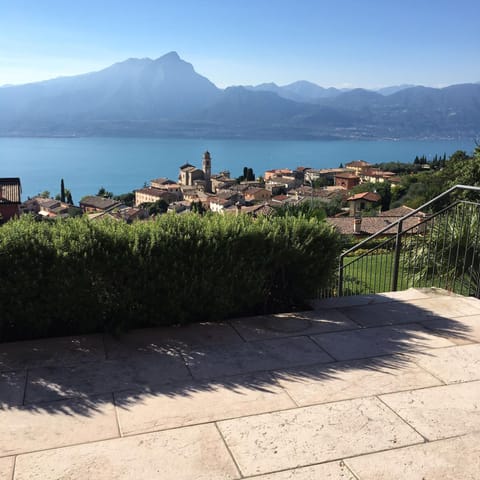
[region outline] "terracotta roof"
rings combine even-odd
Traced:
[[[352,196],[347,199],[347,201],[352,201],[363,200],[375,203],[381,200],[381,196],[379,194],[372,192],[362,192],[364,193],[359,193]]]
[[[393,223],[398,220],[398,217],[377,216],[379,217],[363,217],[361,225],[361,234],[366,235],[372,235],[388,225]],[[329,217],[325,220],[330,224],[338,229],[339,233],[346,235],[354,235],[354,217],[350,216],[348,217]],[[404,221],[403,230],[413,227],[419,223],[419,217],[412,217]],[[384,235],[394,235],[397,231],[397,225],[386,231]],[[417,233],[417,229],[414,228],[407,233]]]
[[[336,176],[338,178],[359,178],[355,173],[349,172],[345,172],[343,173],[337,173]]]
[[[7,204],[17,204],[21,203],[21,185],[20,180],[17,176],[13,178],[0,178],[0,203]]]
[[[274,212],[274,208],[267,204],[259,204],[261,205],[247,206],[242,206],[240,210],[240,214],[259,215],[264,215],[269,216]],[[237,214],[238,210],[236,206],[232,206],[223,210],[224,213],[229,214]]]
[[[121,203],[112,199],[96,196],[87,196],[80,201],[80,206],[89,207],[105,210],[120,205]]]
[[[165,177],[160,177],[152,180],[151,179],[151,183],[154,183],[162,185],[171,184],[176,182],[174,182]]]
[[[251,187],[245,191],[244,194],[247,195],[254,195],[258,193],[265,192],[270,192],[264,188],[258,187],[259,188]]]
[[[358,161],[353,161],[346,164],[346,167],[360,168],[368,166],[370,166],[371,165],[367,162],[362,160],[356,160]]]
[[[144,188],[136,190],[135,189],[135,193],[140,193],[148,195],[155,197],[162,198],[168,195],[168,191],[158,189],[153,187],[146,187],[148,188]]]
[[[389,178],[395,176],[395,173],[387,171],[383,171],[379,169],[375,168],[367,168],[369,169],[364,169],[360,174],[362,177],[365,176],[380,178]]]
[[[287,200],[289,200],[289,196],[285,195],[279,195],[272,197],[272,199],[270,200],[277,202],[283,202]]]
[[[379,216],[386,217],[386,216],[397,217],[402,217],[409,214],[413,211],[413,209],[407,206],[404,205],[399,207],[385,211],[379,213]],[[424,217],[427,215],[423,212],[419,212],[414,216],[420,217]]]
[[[212,197],[207,200],[210,204],[213,203],[219,205],[226,205],[231,204],[231,200],[223,198],[216,197]]]

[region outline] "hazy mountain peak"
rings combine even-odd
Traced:
[[[403,84],[399,85],[391,86],[381,88],[376,90],[379,93],[385,96],[387,96],[398,92],[406,89],[416,87],[416,85],[410,84]]]
[[[164,63],[169,62],[173,63],[180,62],[184,62],[175,50],[170,52],[160,57],[155,60],[157,62],[162,62]]]
[[[176,51],[171,51],[167,53],[160,57],[159,58],[167,59],[171,59],[180,60],[180,57]]]

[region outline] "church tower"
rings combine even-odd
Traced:
[[[202,167],[206,184],[206,187],[207,191],[211,191],[211,157],[209,151],[206,151],[203,155]]]

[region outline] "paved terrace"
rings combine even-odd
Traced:
[[[259,480],[388,479],[480,479],[480,301],[446,294],[437,290],[410,290],[399,293],[318,301],[316,311],[241,319],[217,324],[135,331],[117,339],[100,335],[50,339],[0,345],[0,480],[49,479],[227,479],[254,478]]]

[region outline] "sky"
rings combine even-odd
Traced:
[[[232,85],[253,85],[272,81],[282,86],[297,80],[308,80],[322,86],[376,88],[393,85],[412,84],[440,87],[455,83],[480,82],[480,29],[480,0],[134,0],[0,0],[0,84],[19,84],[99,70],[117,62],[133,57],[157,58],[171,51],[177,51],[181,58],[193,64],[195,70],[222,88]]]

